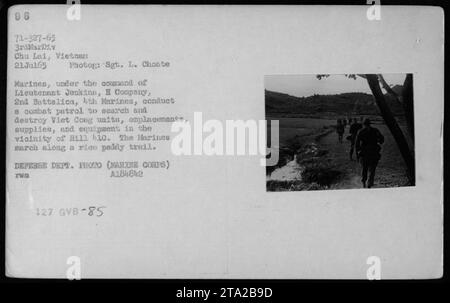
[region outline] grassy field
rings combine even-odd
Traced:
[[[296,136],[303,137],[311,136],[315,134],[319,133],[326,127],[330,127],[335,125],[336,121],[327,119],[305,118],[301,118],[279,117],[274,116],[272,117],[267,117],[267,120],[279,120],[279,134],[280,146],[286,146],[292,138]],[[269,123],[268,131],[269,141],[270,139],[270,125]]]

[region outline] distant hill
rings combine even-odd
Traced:
[[[315,95],[307,97],[297,97],[282,93],[265,90],[265,108],[267,114],[281,113],[292,114],[299,114],[303,115],[307,114],[316,115],[320,114],[335,115],[350,115],[354,114],[369,115],[377,115],[379,112],[375,102],[374,97],[370,94],[355,92],[345,93],[333,95]],[[385,95],[386,100],[394,115],[403,115],[403,107],[389,95]],[[402,86],[397,85],[392,88],[397,93],[401,94]]]

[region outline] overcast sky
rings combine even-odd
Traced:
[[[362,92],[372,94],[366,80],[358,76],[356,80],[348,78],[343,75],[331,75],[327,78],[317,79],[315,75],[271,75],[269,76],[265,76],[265,89],[272,91],[280,92],[299,97],[306,97],[315,94],[335,94],[351,92]],[[383,74],[385,81],[391,86],[400,84],[401,86],[403,84],[406,74]]]

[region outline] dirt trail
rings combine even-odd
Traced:
[[[325,158],[330,159],[331,164],[336,166],[343,174],[338,182],[332,185],[330,189],[339,189],[362,188],[361,178],[360,174],[361,170],[360,164],[355,160],[356,158],[355,153],[353,156],[354,161],[351,161],[349,157],[350,146],[350,142],[344,138],[349,134],[345,132],[342,144],[338,142],[338,137],[336,132],[332,132],[325,136],[318,141],[321,146],[329,151]]]
[[[362,188],[361,177],[361,166],[356,160],[350,161],[349,156],[350,142],[344,138],[349,135],[347,126],[344,134],[343,142],[339,144],[337,133],[333,132],[321,138],[318,142],[321,146],[330,152],[325,157],[339,170],[343,172],[340,180],[330,188],[337,189]],[[377,125],[377,127],[385,137],[385,142],[382,146],[381,155],[381,159],[377,167],[375,175],[375,181],[374,188],[395,187],[408,185],[408,180],[406,174],[406,168],[400,154],[397,146],[386,126],[382,125]],[[353,159],[357,158],[354,154]]]
[[[336,122],[334,120],[314,119],[305,119],[291,119],[288,121],[284,121],[285,134],[281,141],[289,146],[297,135],[300,144],[304,146],[309,143],[317,143],[316,149],[329,151],[327,154],[320,156],[318,165],[323,164],[324,169],[328,167],[343,173],[338,178],[330,187],[330,189],[343,189],[362,188],[361,175],[361,165],[355,160],[351,161],[349,158],[350,142],[345,139],[349,134],[349,126],[346,127],[343,142],[338,143],[338,137],[335,131],[325,134],[327,129]],[[383,134],[385,141],[381,148],[381,158],[376,170],[374,188],[383,188],[405,186],[409,186],[406,167],[402,157],[399,151],[398,146],[386,125],[382,123],[374,123],[374,126]],[[275,184],[278,182],[301,181],[301,171],[302,167],[291,161],[289,165],[278,168],[276,173],[268,181],[274,181],[271,185],[274,191],[279,190],[287,190],[283,184]],[[307,185],[314,184],[304,180],[305,187],[298,186],[298,190],[310,190]],[[304,130],[310,130],[315,129],[312,135],[306,135]],[[406,126],[401,124],[402,131],[407,135]],[[409,142],[409,143],[413,150],[413,143]],[[322,137],[318,134],[324,134]]]

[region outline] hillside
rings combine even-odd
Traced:
[[[297,97],[282,93],[265,90],[265,104],[266,114],[281,114],[318,115],[322,114],[331,115],[350,115],[354,114],[371,115],[378,115],[378,109],[375,103],[373,96],[369,94],[353,92],[334,95],[315,95],[307,97]],[[389,95],[384,95],[387,101],[389,106],[395,115],[402,115],[403,111],[402,106],[392,99]],[[395,86],[395,91],[400,92],[402,86]]]

